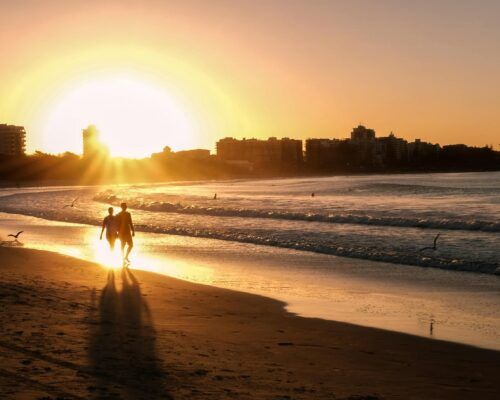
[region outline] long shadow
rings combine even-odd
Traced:
[[[100,377],[94,386],[90,386],[89,391],[97,398],[158,399],[166,399],[170,398],[166,392],[166,375],[157,356],[155,343],[156,335],[148,305],[142,296],[139,283],[130,270],[124,268],[121,273],[122,286],[121,291],[117,291],[115,272],[110,270],[107,278],[107,282],[98,301],[95,296],[93,300],[95,305],[91,321],[89,348],[89,358],[94,376]]]

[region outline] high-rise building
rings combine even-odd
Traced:
[[[372,129],[367,128],[363,125],[359,125],[353,129],[351,133],[351,140],[354,142],[370,142],[375,140],[375,131]]]
[[[415,141],[411,143],[408,143],[408,151],[409,161],[414,163],[431,162],[436,160],[439,154],[440,146],[436,144],[433,144],[422,141],[419,139],[415,139]]]
[[[288,164],[298,164],[303,161],[302,141],[288,138],[279,139],[272,137],[266,140],[252,139],[245,139],[240,140],[232,138],[225,138],[218,141],[216,145],[218,158],[227,161],[247,161],[257,165]]]
[[[337,139],[306,139],[306,160],[309,165],[314,166],[325,166],[329,165],[333,163],[342,142],[341,140]]]
[[[0,155],[17,156],[21,156],[25,154],[25,143],[26,133],[24,127],[4,124],[0,124]]]
[[[108,156],[108,150],[106,146],[100,141],[100,133],[94,125],[90,125],[82,131],[83,143],[83,158],[89,158],[99,156]]]
[[[403,163],[408,161],[408,143],[406,140],[397,137],[391,132],[389,136],[385,137],[381,137],[377,138],[376,142],[377,144],[376,149],[376,153],[380,156],[383,161],[383,165],[390,165],[399,163]]]

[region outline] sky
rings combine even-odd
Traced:
[[[39,150],[56,153],[67,151],[81,152],[81,129],[95,123],[115,155],[142,156],[169,146],[176,150],[191,148],[213,148],[216,140],[225,136],[266,138],[272,136],[305,139],[311,137],[348,137],[353,127],[361,123],[376,130],[378,137],[392,132],[408,140],[419,139],[443,144],[456,143],[500,148],[500,1],[425,0],[421,1],[219,0],[203,1],[15,0],[0,0],[0,122],[26,126],[28,151]]]

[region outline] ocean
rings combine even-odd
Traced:
[[[489,273],[500,272],[500,172],[479,173],[349,176],[271,180],[157,184],[153,185],[132,185],[67,189],[61,188],[20,191],[0,198],[0,211],[35,216],[48,219],[98,225],[108,205],[118,206],[124,200],[133,211],[136,228],[141,231],[210,238],[280,247],[368,260]],[[62,208],[77,197],[77,208]],[[423,248],[432,246],[438,233],[436,250]]]
[[[124,200],[128,204],[138,231],[134,266],[197,282],[261,294],[285,301],[289,310],[300,315],[337,320],[493,348],[500,347],[500,228],[500,172],[471,173],[343,176],[316,178],[191,182],[83,187],[57,187],[0,189],[0,239],[5,241],[7,232],[24,229],[23,242],[29,247],[52,250],[100,262],[105,247],[98,241],[98,228],[110,205],[117,206]],[[76,207],[63,207],[76,199]],[[434,238],[439,234],[434,250]]]

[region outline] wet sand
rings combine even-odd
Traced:
[[[144,271],[113,269],[53,253],[25,249],[0,247],[0,399],[11,399],[268,399],[495,399],[500,391],[499,373],[500,353],[493,351],[343,323],[298,317],[286,312],[283,303],[263,297],[188,282]]]

